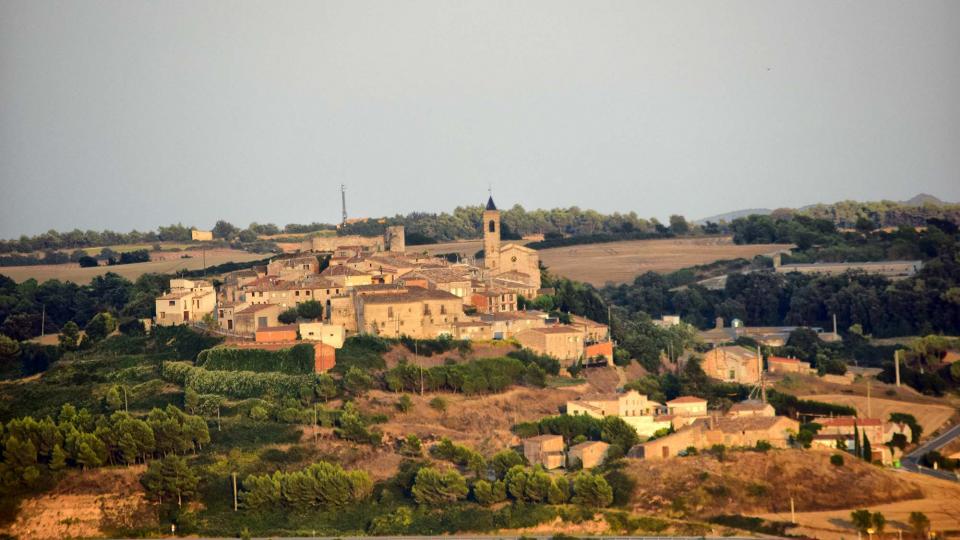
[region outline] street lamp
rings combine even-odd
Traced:
[[[867,529],[868,537],[869,540],[872,540],[872,534],[874,534],[875,530],[873,527]]]

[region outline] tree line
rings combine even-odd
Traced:
[[[200,449],[211,440],[206,422],[203,418],[185,413],[171,404],[164,409],[155,408],[143,419],[118,409],[110,415],[93,415],[86,409],[77,409],[69,404],[64,404],[55,420],[49,417],[37,420],[29,416],[10,420],[0,431],[0,444],[3,448],[3,459],[0,463],[0,479],[4,488],[9,494],[37,486],[43,479],[58,471],[71,467],[85,469],[108,465],[131,465],[167,455],[180,455]]]

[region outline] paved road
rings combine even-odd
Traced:
[[[925,443],[903,458],[901,462],[904,469],[914,472],[921,473],[947,480],[960,481],[957,474],[946,471],[932,469],[922,466],[919,462],[926,453],[936,450],[946,445],[956,438],[960,436],[960,423],[935,438]]]

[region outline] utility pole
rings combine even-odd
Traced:
[[[795,511],[795,507],[794,498],[792,495],[790,499],[791,513],[791,522],[796,525]]]
[[[234,512],[238,511],[237,485],[237,475],[236,471],[231,473],[232,479],[233,494]]]
[[[895,371],[895,382],[898,389],[901,385],[900,374],[900,352],[902,352],[898,349],[894,351]]]
[[[347,215],[345,195],[346,191],[344,183],[340,185],[341,190],[342,206],[342,225],[345,226],[347,221]]]
[[[872,419],[871,389],[871,383],[869,379],[867,381],[867,417]]]
[[[42,313],[41,332],[41,337],[45,335],[45,304],[43,304],[42,307]]]

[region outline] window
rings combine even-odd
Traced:
[[[489,232],[493,233],[496,232],[496,224],[495,220],[491,220],[489,223],[488,228]]]
[[[165,314],[166,314],[165,312],[161,312],[160,314],[160,318],[163,319],[165,319]]]
[[[388,318],[392,318],[394,315],[393,311],[393,307],[391,306],[392,307],[388,307],[387,314]]]
[[[176,305],[176,301],[172,300],[169,301],[169,306],[174,306]]]
[[[295,296],[300,296],[300,291],[298,290],[296,291],[295,292]]]

